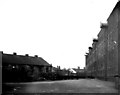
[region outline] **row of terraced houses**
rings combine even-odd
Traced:
[[[28,55],[30,54],[20,55],[15,52],[12,54],[7,54],[3,52],[0,52],[0,54],[2,61],[2,81],[3,83],[10,82],[25,82],[36,81],[51,80],[55,80],[70,79],[86,77],[84,75],[83,69],[77,68],[79,69],[74,68],[70,70],[71,69],[61,69],[60,66],[54,67],[46,61],[41,57],[37,56],[39,55],[32,56]]]
[[[52,65],[50,64],[41,57],[36,56],[38,55],[32,56],[27,55],[29,54],[23,55],[18,55],[17,53],[9,54],[8,54],[1,52],[2,56],[2,81],[5,82],[11,82],[26,81],[44,80],[44,78],[48,78],[47,76],[49,75],[46,75],[52,71]]]
[[[116,82],[117,80],[117,84],[119,83],[120,85],[120,2],[119,0],[113,10],[109,16],[107,20],[107,23],[101,23],[100,29],[101,27],[101,29],[97,36],[99,37],[97,39],[93,39],[92,47],[89,47],[89,51],[90,52],[86,53],[86,66],[87,76],[92,77],[93,77],[105,80],[112,81]]]

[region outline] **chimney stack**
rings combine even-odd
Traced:
[[[91,52],[93,48],[91,47],[89,47],[89,54]]]
[[[104,28],[108,27],[108,24],[106,23],[101,23],[100,28]]]
[[[39,55],[35,55],[36,59],[38,56]]]
[[[13,55],[17,55],[17,53],[15,52],[13,52]]]
[[[89,47],[89,50],[93,49],[91,48],[93,47]]]
[[[25,54],[25,56],[29,56],[29,54]]]
[[[93,42],[98,42],[98,39],[93,39]]]
[[[89,53],[86,53],[87,56]]]

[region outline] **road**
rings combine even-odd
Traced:
[[[8,83],[7,86],[8,84],[11,88],[11,91],[9,92],[20,93],[117,93],[117,91],[114,86],[115,86],[114,83],[106,81],[103,81],[95,79],[81,79],[77,80],[66,80],[56,81],[36,82],[20,83]]]

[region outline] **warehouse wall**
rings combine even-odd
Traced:
[[[120,5],[118,7],[119,7],[118,9],[118,43],[117,43],[117,46],[118,46],[118,67],[119,69],[118,69],[118,75],[120,75]],[[120,91],[120,76],[117,83],[116,84],[118,84],[119,85],[119,91]],[[120,93],[120,92],[119,93]]]
[[[96,77],[100,79],[103,79],[112,81],[116,81],[116,78],[114,76],[118,74],[118,69],[119,71],[119,75],[120,75],[120,71],[119,69],[120,67],[120,1],[119,1],[111,13],[107,20],[107,24],[101,24],[101,30],[98,35],[98,41],[95,45],[95,46],[93,45],[92,49],[88,54],[86,58],[87,66],[87,72],[91,73]],[[93,43],[94,45],[94,42]],[[119,80],[120,82],[120,79]]]
[[[105,59],[106,51],[105,47],[106,48],[105,38],[105,34],[106,30],[105,32],[106,27],[102,27],[104,28],[101,28],[101,30],[98,36],[98,40],[97,53],[97,62],[98,74],[98,78],[103,78],[101,79],[105,78],[105,72],[106,74],[105,70],[105,68],[106,60],[105,62],[106,58]]]
[[[108,19],[108,35],[107,33],[108,39],[108,53],[107,58],[108,56],[107,61],[108,61],[107,64],[107,75],[108,79],[114,81],[114,75],[118,73],[118,45],[117,47],[118,39],[118,10],[116,7],[113,12],[111,14]]]

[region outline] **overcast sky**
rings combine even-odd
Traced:
[[[17,52],[18,55],[30,54],[28,55],[32,56],[37,55],[44,58],[47,62],[55,66],[59,65],[62,68],[74,68],[78,66],[82,68],[85,66],[85,53],[88,52],[88,47],[92,45],[92,42],[93,38],[97,38],[97,34],[99,33],[100,29],[100,22],[106,22],[106,20],[109,16],[112,11],[118,0],[0,0],[0,51],[3,51],[4,53],[8,53],[12,54],[13,52]]]

